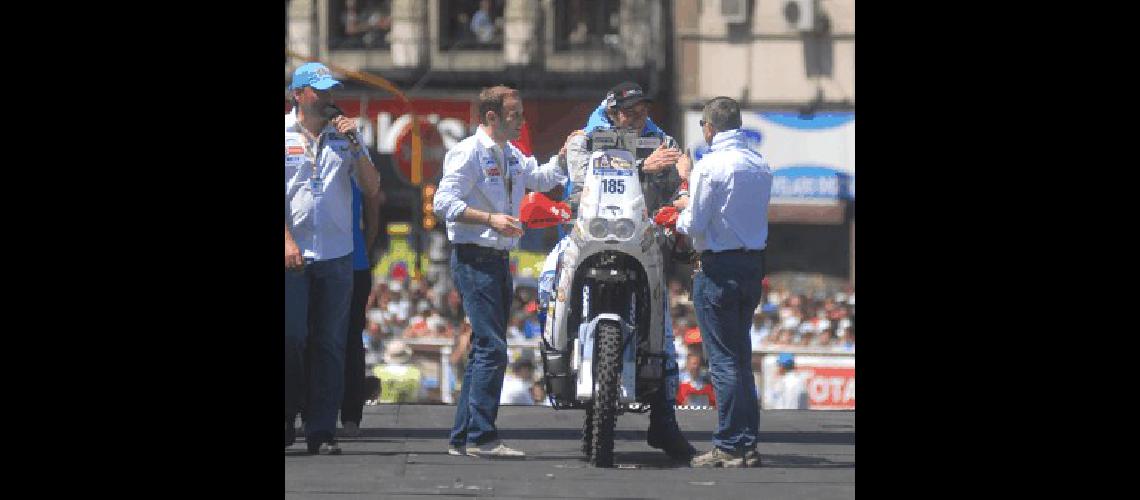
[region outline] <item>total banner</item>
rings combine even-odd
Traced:
[[[853,354],[831,355],[793,354],[794,367],[791,371],[781,374],[778,365],[778,353],[756,353],[763,356],[761,362],[761,380],[758,384],[762,395],[762,408],[767,409],[852,410],[856,410],[855,359]]]

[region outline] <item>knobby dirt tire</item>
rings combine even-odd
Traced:
[[[593,416],[593,451],[590,457],[590,463],[596,467],[613,467],[614,432],[619,402],[619,388],[621,377],[621,356],[622,334],[619,325],[613,321],[598,321],[595,349],[595,388]]]

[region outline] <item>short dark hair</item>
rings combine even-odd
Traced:
[[[704,106],[702,119],[707,123],[710,123],[717,132],[741,128],[742,122],[739,104],[731,98],[723,96],[719,96],[713,98]]]
[[[493,111],[501,117],[503,113],[503,103],[506,97],[511,96],[517,97],[518,91],[503,85],[484,88],[479,95],[479,122],[484,125],[487,111]]]

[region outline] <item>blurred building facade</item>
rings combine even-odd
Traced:
[[[383,76],[407,94],[422,120],[419,126],[424,143],[424,183],[438,179],[445,151],[474,131],[478,119],[474,101],[481,87],[504,82],[522,91],[531,148],[540,161],[557,152],[569,131],[580,127],[611,86],[623,80],[639,81],[656,101],[652,118],[699,157],[706,147],[697,124],[704,101],[723,94],[742,102],[745,126],[776,171],[769,238],[769,272],[813,273],[854,283],[854,0],[287,0],[286,46],[297,53],[314,56],[338,66]],[[364,138],[385,181],[387,219],[417,223],[421,192],[409,183],[411,121],[408,107],[386,92],[349,81],[338,102],[348,115],[365,117]],[[285,83],[301,60],[288,58],[284,73]]]
[[[768,262],[768,273],[813,273],[854,284],[855,196],[854,128],[855,94],[855,0],[674,0],[674,48],[677,103],[673,122],[681,124],[678,138],[699,157],[707,149],[699,125],[703,103],[716,96],[730,96],[741,103],[744,125],[754,144],[774,168],[773,200],[771,205]]]
[[[475,99],[482,87],[502,83],[521,90],[527,124],[523,140],[541,161],[558,152],[571,130],[583,128],[590,114],[612,86],[624,80],[639,81],[658,102],[673,102],[671,3],[652,0],[286,0],[286,47],[299,54],[385,78],[407,95],[421,121],[418,125],[423,144],[423,184],[437,183],[446,151],[474,131],[479,122]],[[429,267],[445,273],[447,255],[442,224],[424,224],[423,191],[410,183],[412,110],[386,91],[348,80],[336,102],[348,115],[364,117],[363,137],[381,174],[386,198],[383,223],[409,222],[412,231],[403,238],[433,261]],[[519,247],[543,255],[557,242],[557,227],[528,232]],[[283,88],[302,59],[288,58],[284,69]],[[667,106],[654,111],[654,119],[665,125],[669,118]],[[384,234],[382,243],[390,250],[393,236]]]

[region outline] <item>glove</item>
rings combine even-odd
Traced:
[[[540,192],[530,192],[524,198],[520,205],[520,219],[529,229],[540,229],[571,221],[571,213],[569,205],[564,202],[555,202]]]
[[[653,220],[658,225],[675,231],[675,228],[679,213],[675,207],[671,205],[668,205],[661,207],[655,215]]]

